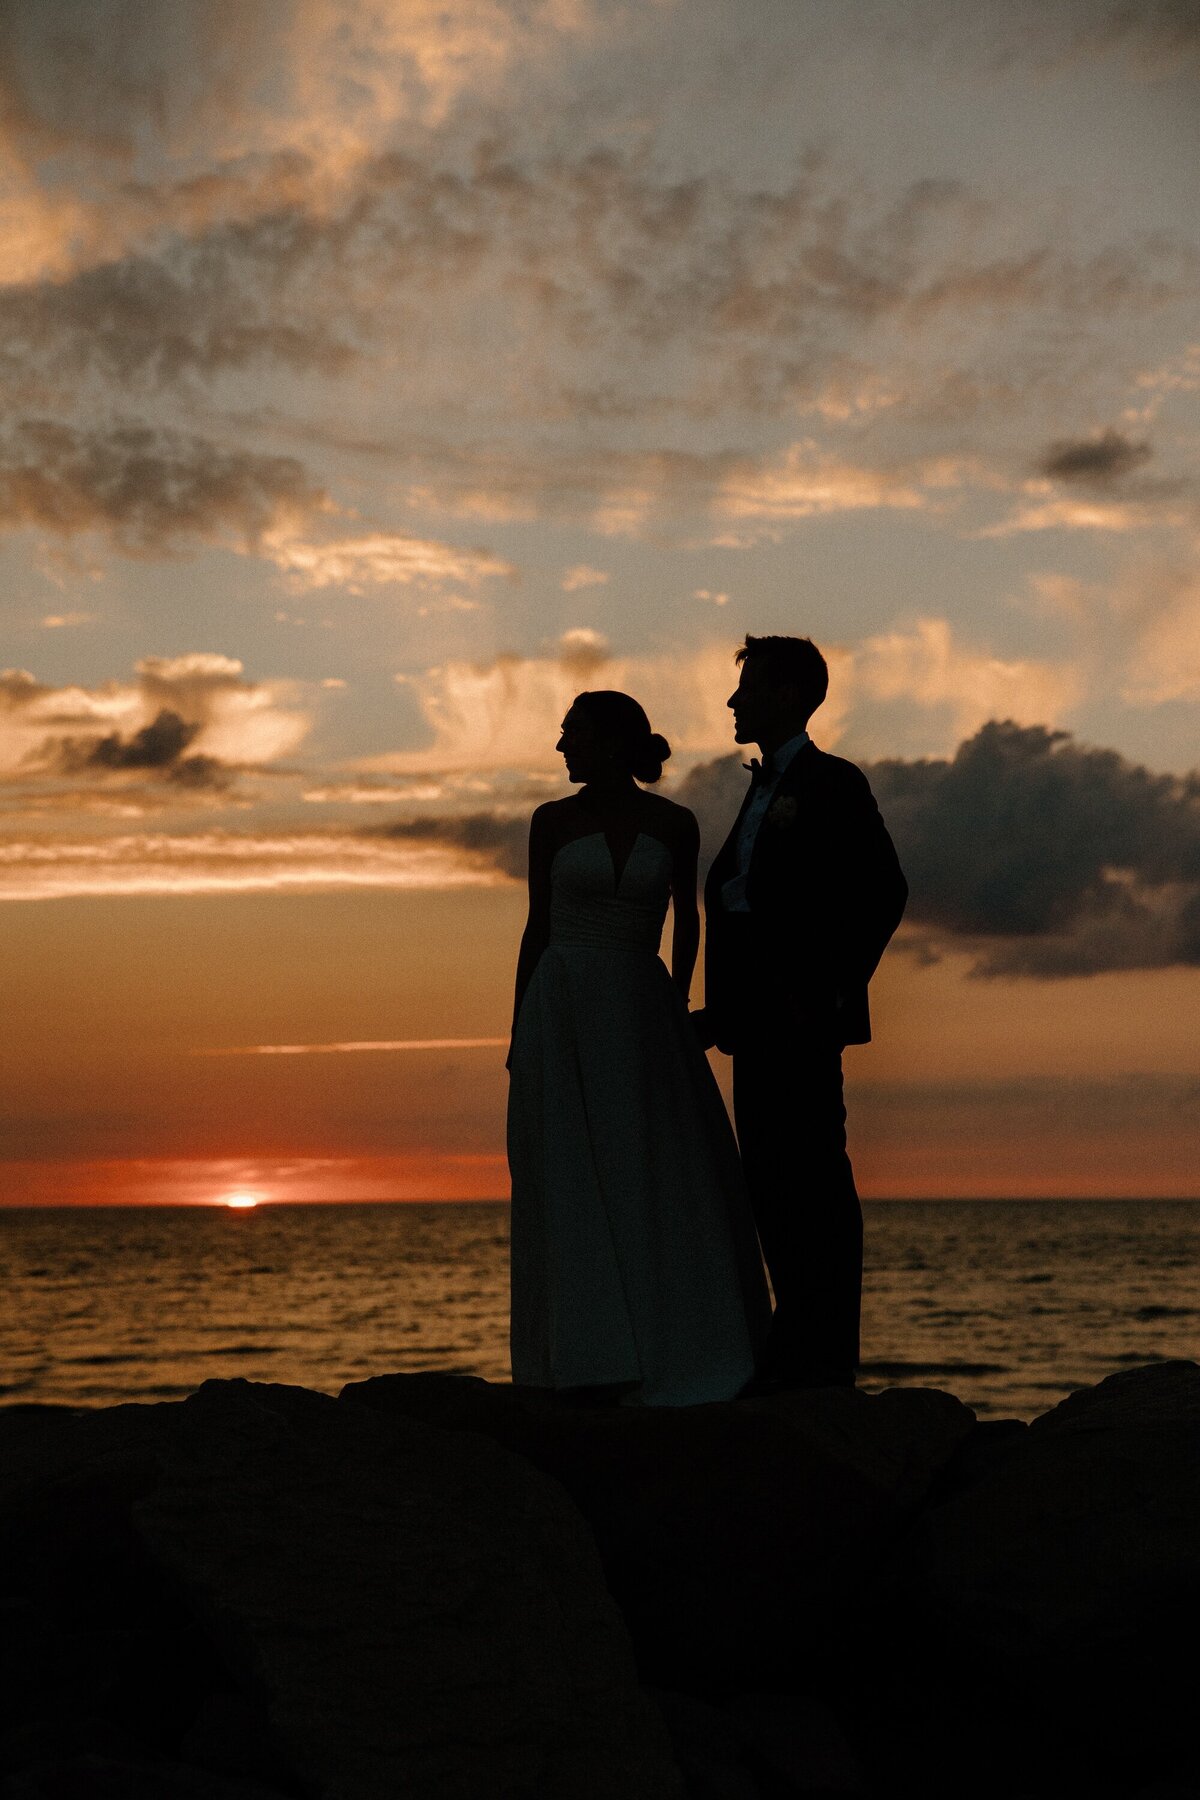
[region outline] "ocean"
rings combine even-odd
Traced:
[[[299,1384],[335,1393],[345,1382],[387,1372],[438,1369],[507,1380],[507,1205],[486,1204],[260,1205],[255,1209],[163,1208],[0,1209],[0,1404],[51,1403],[85,1406],[178,1398],[213,1376]],[[1200,1310],[1194,1275],[1200,1258],[1200,1201],[878,1201],[867,1203],[862,1386],[871,1389],[900,1384],[949,1388],[984,1417],[1033,1417],[1071,1391],[1125,1367],[1164,1358],[1200,1359]]]

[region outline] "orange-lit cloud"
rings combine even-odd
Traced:
[[[560,585],[564,592],[574,592],[594,586],[607,584],[610,578],[609,573],[586,564],[580,564],[567,569],[564,573]]]
[[[446,663],[408,680],[435,741],[428,749],[394,752],[362,760],[364,771],[389,772],[560,768],[556,747],[560,722],[576,693],[588,682],[633,692],[678,753],[718,749],[730,741],[730,716],[725,702],[736,680],[732,646],[725,641],[700,644],[685,657],[612,654],[600,634],[576,627],[561,640],[558,655],[538,657],[502,656],[487,664]],[[832,709],[825,730],[831,740],[836,734],[836,717]]]
[[[756,469],[732,470],[722,483],[715,510],[736,520],[787,521],[840,512],[883,508],[912,510],[929,504],[920,483],[898,474],[854,466],[822,452],[812,440],[792,445],[777,463]]]
[[[133,424],[85,429],[44,419],[19,422],[0,439],[0,529],[36,528],[60,539],[95,532],[129,555],[162,555],[190,542],[230,540],[240,547],[256,544],[269,529],[304,518],[326,506],[326,499],[294,458],[266,455],[221,445],[197,435]]]
[[[954,742],[969,734],[990,718],[1009,718],[1021,723],[1060,722],[1078,702],[1083,690],[1083,674],[1074,660],[1054,663],[1027,658],[1007,658],[959,641],[946,618],[922,618],[908,628],[872,636],[851,652],[847,679],[857,700],[909,701],[917,707],[946,713]]]
[[[270,834],[211,831],[203,833],[122,834],[100,838],[10,838],[0,846],[0,902],[93,896],[173,895],[331,890],[341,888],[447,888],[496,884],[502,877],[492,865],[460,851],[347,832]]]
[[[1131,569],[1118,584],[1111,603],[1120,628],[1128,635],[1128,646],[1123,661],[1123,697],[1132,704],[1142,706],[1200,699],[1200,579],[1190,567],[1170,566]]]
[[[305,591],[334,587],[357,595],[374,586],[452,583],[462,583],[473,587],[486,578],[511,577],[516,573],[512,565],[483,548],[463,548],[406,534],[377,532],[314,542],[284,532],[269,534],[263,544],[263,554],[281,570],[294,590]]]
[[[981,539],[1001,538],[1021,533],[1060,530],[1130,533],[1161,525],[1184,525],[1190,520],[1187,510],[1178,505],[1077,496],[1064,496],[1023,503],[1006,519],[979,530],[976,534]]]
[[[98,778],[159,776],[202,787],[215,770],[265,766],[292,752],[308,733],[310,716],[296,705],[295,683],[245,680],[242,662],[219,654],[191,653],[171,658],[145,657],[137,663],[133,682],[108,682],[96,688],[46,686],[23,670],[0,673],[0,775],[28,782],[40,775],[88,773]]]

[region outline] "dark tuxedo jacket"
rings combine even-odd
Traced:
[[[810,744],[801,747],[782,776],[756,836],[747,881],[748,914],[729,914],[721,902],[721,888],[737,871],[736,841],[751,790],[706,880],[705,1004],[719,1047],[730,1050],[779,1037],[824,1044],[865,1043],[871,1038],[867,985],[903,913],[909,889],[866,778],[857,767]]]

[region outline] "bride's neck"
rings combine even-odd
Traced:
[[[638,789],[631,775],[622,773],[599,776],[588,781],[580,793],[580,800],[585,806],[594,807],[611,804],[632,798]]]

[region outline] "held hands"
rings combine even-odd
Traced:
[[[713,1047],[716,1042],[716,1033],[710,1021],[707,1007],[689,1011],[689,1017],[701,1049],[705,1051]]]

